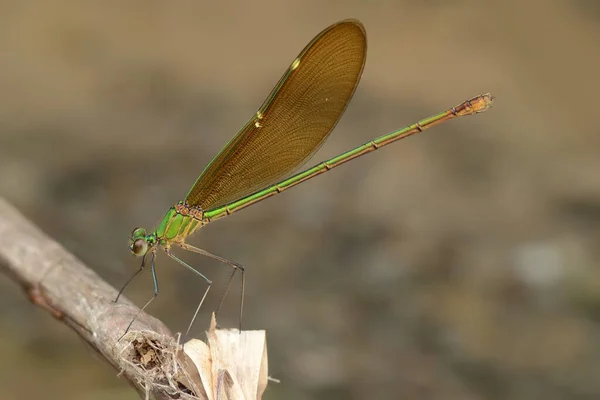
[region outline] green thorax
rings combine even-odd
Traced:
[[[181,201],[168,210],[156,231],[156,235],[159,241],[163,244],[171,242],[182,242],[197,229],[203,225],[203,214],[201,209],[194,207],[189,207]]]

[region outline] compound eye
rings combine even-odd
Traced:
[[[140,238],[134,241],[131,246],[131,250],[133,254],[137,256],[141,256],[145,255],[148,249],[148,245],[145,239]]]
[[[132,232],[132,237],[142,237],[146,236],[146,232],[144,228],[135,228]]]

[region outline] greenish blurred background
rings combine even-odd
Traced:
[[[600,399],[600,124],[598,116],[600,84],[600,3],[592,0],[420,1],[106,1],[102,2],[21,0],[0,2],[0,194],[117,288],[140,264],[127,250],[128,235],[135,226],[153,227],[175,201],[181,200],[204,166],[256,110],[284,70],[314,35],[335,21],[354,16],[365,23],[370,47],[361,85],[335,133],[315,158],[315,162],[488,91],[498,98],[490,112],[448,123],[354,162],[203,229],[190,242],[244,264],[248,270],[244,328],[268,331],[270,374],[283,382],[269,385],[267,399]],[[70,331],[28,302],[14,282],[1,277],[0,398],[135,399],[138,395]],[[206,286],[163,255],[157,260],[161,294],[149,310],[175,331],[184,330]],[[208,258],[186,254],[186,259],[216,280],[216,289],[222,289],[229,271]],[[151,277],[147,273],[129,288],[126,295],[141,305],[152,293]],[[226,326],[236,326],[238,298],[234,290],[219,321]],[[208,306],[196,325],[195,334],[201,338],[209,319]]]

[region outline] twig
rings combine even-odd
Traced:
[[[218,378],[226,375],[212,361],[219,358],[212,346],[204,355],[208,358],[199,362],[206,364],[208,369],[200,372],[189,357],[179,350],[181,346],[162,322],[146,313],[140,314],[128,334],[119,342],[121,336],[134,315],[138,312],[138,308],[125,298],[114,304],[117,291],[60,245],[48,237],[4,200],[0,199],[0,269],[22,286],[31,301],[44,309],[78,333],[80,337],[105,358],[134,386],[142,397],[161,399],[180,399],[215,398],[224,393],[233,393],[229,387],[220,386],[223,380]],[[266,380],[266,345],[263,331],[262,340],[253,332],[253,352],[265,358],[255,361],[257,367]],[[199,375],[216,377],[209,382],[217,382],[215,386],[206,386]],[[246,398],[260,398],[265,387],[257,382],[255,387],[263,387]],[[226,334],[230,331],[214,331],[214,321],[210,334]],[[244,332],[235,336],[247,338]],[[244,376],[234,378],[243,381]]]

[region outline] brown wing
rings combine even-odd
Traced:
[[[260,109],[209,164],[200,176],[186,197],[187,204],[209,210],[235,201],[274,183],[294,171],[311,157],[324,142],[341,117],[356,89],[364,66],[366,54],[366,33],[362,24],[355,20],[345,20],[328,27],[313,39],[293,62],[274,88]]]

